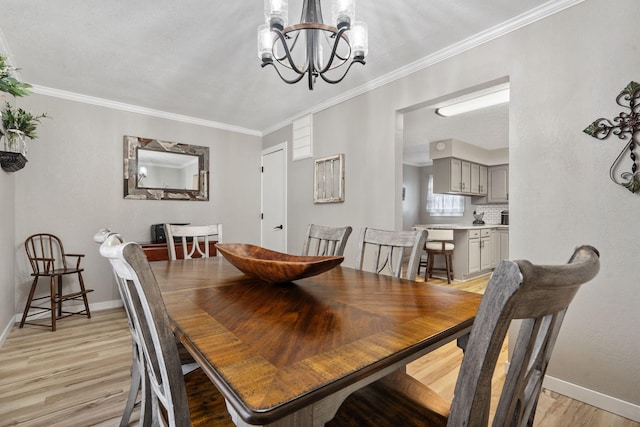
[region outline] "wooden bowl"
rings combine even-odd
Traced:
[[[344,256],[297,256],[274,251],[250,244],[219,243],[215,246],[229,262],[245,274],[262,280],[269,283],[284,283],[317,275],[338,266],[344,260]]]

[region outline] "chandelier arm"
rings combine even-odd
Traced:
[[[293,38],[289,37],[286,33],[282,33],[284,34],[284,40],[288,40],[286,39],[292,40],[291,44],[291,48],[287,43],[288,51],[291,52],[294,50],[296,45],[298,41],[299,33],[296,34]],[[274,54],[274,58],[280,63],[286,59],[287,57],[286,52],[281,56],[279,57]],[[271,50],[273,53],[273,46]],[[284,44],[282,41],[280,42]]]
[[[343,37],[344,32],[349,28],[347,27],[343,27],[336,33],[335,40],[332,50],[327,63],[325,67],[321,70],[318,71],[321,75],[330,69],[333,62],[336,56],[338,56],[339,59],[344,60],[348,58],[343,58],[339,55],[337,55],[337,50],[338,46],[340,42]],[[345,41],[349,47],[349,57],[351,50],[351,46],[345,37]]]
[[[300,78],[297,79],[296,82],[300,80],[304,75],[305,71],[301,72],[295,64],[293,59],[289,48],[286,42],[286,38],[284,34],[277,28],[272,31],[275,31],[283,47],[285,56],[280,58],[275,58],[280,64],[285,57],[290,64],[290,68],[300,75]],[[278,73],[283,80],[289,83],[280,73],[279,70]],[[276,66],[274,63],[274,67],[278,70]],[[295,40],[297,41],[297,36]]]
[[[335,84],[339,83],[345,78],[351,67],[355,62],[360,63],[364,65],[365,61],[361,59],[353,59],[351,63],[350,63],[348,67],[340,78],[336,80],[328,79],[330,78],[326,77],[324,73],[320,73],[320,77],[326,82],[331,84]]]
[[[294,84],[298,82],[304,77],[305,73],[298,73],[299,75],[295,78],[290,80],[284,77],[280,72],[278,68],[275,63],[271,62],[267,62],[269,63],[262,63],[261,67],[263,68],[267,66],[268,65],[272,65],[281,79],[282,80],[286,83],[289,84]]]

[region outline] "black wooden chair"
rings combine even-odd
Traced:
[[[582,246],[576,249],[568,264],[559,266],[538,266],[526,261],[501,261],[490,279],[469,337],[451,404],[402,370],[394,373],[352,394],[345,400],[332,421],[326,424],[331,427],[346,426],[484,426],[488,425],[491,399],[491,381],[506,334],[513,319],[521,319],[520,330],[511,355],[510,363],[493,422],[493,426],[532,426],[544,375],[567,308],[581,285],[592,279],[599,270],[599,253],[594,247]]]
[[[29,236],[25,241],[25,248],[32,270],[31,276],[34,277],[19,327],[21,328],[26,324],[49,327],[52,331],[56,331],[56,321],[65,317],[76,315],[86,315],[89,319],[91,316],[87,296],[93,289],[85,289],[82,273],[84,269],[80,267],[81,260],[84,254],[66,254],[60,239],[53,234],[41,233]],[[72,292],[63,293],[63,276],[77,275],[79,290]],[[48,278],[49,291],[47,295],[35,297],[37,286],[40,278]],[[62,309],[65,301],[82,301],[84,309],[70,311]],[[51,320],[48,324],[26,320],[31,317],[38,316],[49,311]],[[75,258],[75,264],[67,264],[67,258]],[[46,300],[48,305],[40,305],[42,300]],[[32,313],[32,309],[38,310]]]
[[[302,256],[343,256],[347,241],[352,231],[352,227],[348,226],[344,227],[333,227],[311,224],[308,227],[302,252]]]

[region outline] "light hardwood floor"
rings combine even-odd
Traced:
[[[14,328],[0,350],[0,426],[117,426],[124,406],[129,385],[129,372],[131,360],[130,338],[124,311],[119,309],[93,312],[93,318],[73,317],[61,321],[56,332],[52,333],[43,328],[28,325],[23,329]],[[639,423],[633,422],[568,398],[545,390],[541,396],[536,418],[535,426],[583,426],[640,427]],[[446,397],[451,399],[462,352],[452,343],[409,365],[408,371]],[[476,292],[483,292],[488,276],[478,280],[455,282],[450,286]],[[504,370],[499,368],[494,381],[503,381]],[[447,285],[445,280],[430,279],[430,283]],[[507,358],[504,351],[503,362]],[[135,417],[131,425],[135,425]]]

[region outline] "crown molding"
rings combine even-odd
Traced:
[[[395,70],[390,73],[370,81],[363,85],[314,106],[296,115],[264,130],[265,135],[291,124],[293,120],[303,115],[313,114],[400,79],[479,46],[562,11],[581,3],[586,0],[552,0],[511,19],[454,44],[414,62]]]
[[[262,132],[255,130],[202,119],[148,108],[85,95],[38,85],[33,85],[32,92],[53,97],[94,105],[160,118],[228,131],[255,136],[262,137]]]

